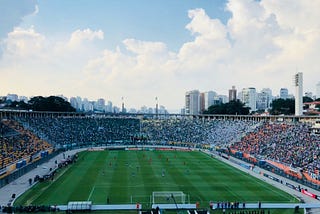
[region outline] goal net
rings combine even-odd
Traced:
[[[152,195],[152,203],[155,204],[185,204],[186,202],[186,195],[181,191],[159,191],[157,192],[153,192]]]

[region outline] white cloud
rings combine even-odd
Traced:
[[[140,41],[133,39],[127,39],[123,41],[123,42],[128,50],[134,52],[132,53],[141,54],[151,54],[162,53],[167,51],[166,45],[164,43],[158,42],[152,42]]]
[[[227,29],[219,20],[208,17],[203,9],[189,10],[189,16],[192,20],[186,27],[195,37],[194,41],[188,42],[183,45],[179,51],[178,56],[180,63],[184,69],[191,69],[195,71],[199,71],[199,69],[214,69],[212,66],[217,63],[225,57],[227,57],[230,46],[230,44],[227,38]]]
[[[317,11],[320,6],[318,1],[286,0],[281,1],[273,0],[229,0],[226,9],[233,15],[225,25],[218,19],[211,19],[202,8],[188,10],[190,21],[185,27],[194,38],[185,43],[176,52],[170,51],[166,44],[160,41],[145,41],[131,38],[125,39],[114,51],[99,45],[97,41],[105,40],[103,30],[82,29],[76,30],[64,40],[52,40],[41,34],[32,27],[28,29],[16,28],[10,33],[5,41],[5,57],[0,63],[0,70],[8,84],[14,85],[13,79],[17,76],[31,80],[37,78],[41,79],[45,88],[57,90],[56,94],[61,93],[71,96],[79,95],[85,97],[103,97],[113,101],[117,104],[121,97],[125,97],[127,105],[137,107],[143,104],[150,106],[154,105],[154,97],[158,95],[160,104],[176,109],[184,106],[184,95],[185,91],[198,88],[203,91],[212,90],[226,94],[228,88],[235,84],[240,91],[244,87],[255,87],[259,90],[264,87],[271,87],[276,95],[281,87],[287,87],[291,89],[292,84],[291,77],[298,70],[304,72],[305,90],[312,90],[319,77],[318,58],[320,54],[320,15]],[[24,68],[25,73],[20,72]]]
[[[319,15],[320,1],[316,0],[315,1],[293,0],[280,0],[282,1],[274,0],[265,0],[260,3],[265,9],[268,13],[272,13],[276,15],[279,24],[284,28],[288,28],[296,32],[304,31],[308,31],[312,29],[319,29],[320,25],[319,19]]]
[[[34,30],[34,27],[30,27],[29,29],[25,29],[17,27],[13,31],[9,33],[7,39],[4,40],[5,47],[5,51],[6,55],[17,57],[28,57],[37,55],[43,50],[45,41],[45,36],[42,35],[38,33]]]
[[[257,87],[270,87],[278,89],[281,87],[287,87],[292,90],[292,85],[291,76],[298,70],[303,71],[305,76],[305,85],[306,90],[312,90],[311,77],[315,75],[318,71],[312,66],[318,52],[315,48],[319,46],[319,19],[320,17],[315,8],[319,7],[319,1],[315,1],[311,4],[307,1],[293,0],[295,1],[284,1],[264,0],[260,1],[240,0],[230,0],[226,8],[232,13],[232,17],[228,22],[228,27],[233,43],[233,55],[230,62],[233,67],[237,72],[237,78],[246,85],[250,84]],[[251,74],[248,76],[249,70]],[[313,63],[308,62],[313,61]]]
[[[123,41],[127,50],[131,51],[131,53],[125,53],[118,48],[114,51],[109,50],[105,50],[100,57],[90,60],[87,65],[84,71],[86,77],[83,85],[90,85],[90,88],[94,90],[98,93],[97,91],[101,90],[101,83],[106,92],[117,90],[117,94],[111,93],[106,94],[116,100],[120,93],[122,96],[131,97],[135,97],[136,101],[140,100],[142,104],[144,99],[147,97],[152,97],[156,90],[162,90],[163,88],[164,81],[168,81],[168,75],[163,71],[167,68],[165,64],[168,60],[171,57],[164,44],[156,42],[144,42],[131,39]]]
[[[16,28],[9,33],[3,44],[4,48],[4,52],[3,57],[0,61],[0,73],[2,77],[0,85],[4,85],[12,91],[13,90],[20,94],[29,95],[33,94],[48,95],[65,93],[70,94],[79,92],[79,85],[82,77],[80,72],[89,60],[98,50],[97,46],[93,44],[95,39],[103,37],[103,31],[93,31],[89,29],[83,31],[79,30],[70,36],[70,38],[81,38],[71,47],[69,38],[57,40],[53,40],[36,31],[34,27],[28,28]],[[32,94],[25,94],[27,89]],[[22,89],[23,85],[26,88]]]
[[[36,3],[34,10],[34,12],[30,15],[37,15],[39,12],[39,7]]]
[[[320,49],[318,21],[311,27],[297,29],[293,21],[289,22],[282,19],[280,14],[284,13],[293,17],[296,11],[306,10],[307,3],[289,11],[285,7],[283,11],[276,6],[276,1],[230,0],[226,8],[232,15],[227,24],[223,24],[217,19],[211,19],[203,9],[193,9],[188,12],[190,22],[185,27],[194,36],[193,40],[182,45],[178,52],[174,53],[167,49],[166,45],[161,42],[150,42],[128,39],[122,41],[129,53],[119,50],[114,52],[106,50],[103,56],[90,62],[86,69],[86,75],[93,77],[99,71],[97,82],[101,79],[111,87],[106,87],[110,92],[114,87],[123,94],[129,94],[142,102],[147,103],[146,98],[161,91],[167,91],[164,101],[168,106],[179,97],[180,105],[183,106],[183,95],[185,91],[195,88],[202,90],[217,90],[221,93],[225,93],[229,86],[236,84],[241,91],[242,87],[256,86],[258,90],[264,87],[271,87],[274,91],[274,95],[282,87],[292,88],[291,76],[299,69],[305,72],[305,82],[310,84],[306,75],[314,76],[317,70],[314,65]],[[300,16],[305,19],[299,22],[308,22],[307,17]],[[98,63],[98,67],[93,66],[93,62]]]
[[[69,41],[68,45],[71,47],[76,47],[81,44],[87,41],[92,41],[96,39],[103,40],[104,36],[103,30],[93,31],[90,29],[85,29],[83,30],[77,30],[73,32]]]
[[[193,9],[195,10],[190,10],[188,11],[188,15],[191,20],[191,21],[186,27],[191,33],[195,35],[200,34],[198,35],[204,36],[211,40],[225,38],[227,32],[226,29],[220,21],[220,20],[216,19],[212,19],[205,13],[204,9]]]

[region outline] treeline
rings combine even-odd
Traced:
[[[224,103],[210,106],[208,109],[209,110],[204,111],[204,114],[217,114],[236,115],[248,115],[249,113],[250,108],[249,107],[245,107],[243,103],[238,100],[234,101],[230,101],[229,103]]]
[[[69,102],[60,97],[54,96],[45,97],[39,96],[37,96],[32,98],[26,103],[23,101],[14,101],[12,102],[4,101],[4,108],[7,109],[23,110],[42,111],[64,112],[76,112],[75,108],[73,108]]]

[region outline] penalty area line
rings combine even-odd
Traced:
[[[88,201],[89,201],[94,191],[95,187],[94,185],[91,191],[87,200]]]

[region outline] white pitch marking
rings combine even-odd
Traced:
[[[94,191],[95,187],[94,185],[91,191],[87,200],[88,201],[89,201]]]

